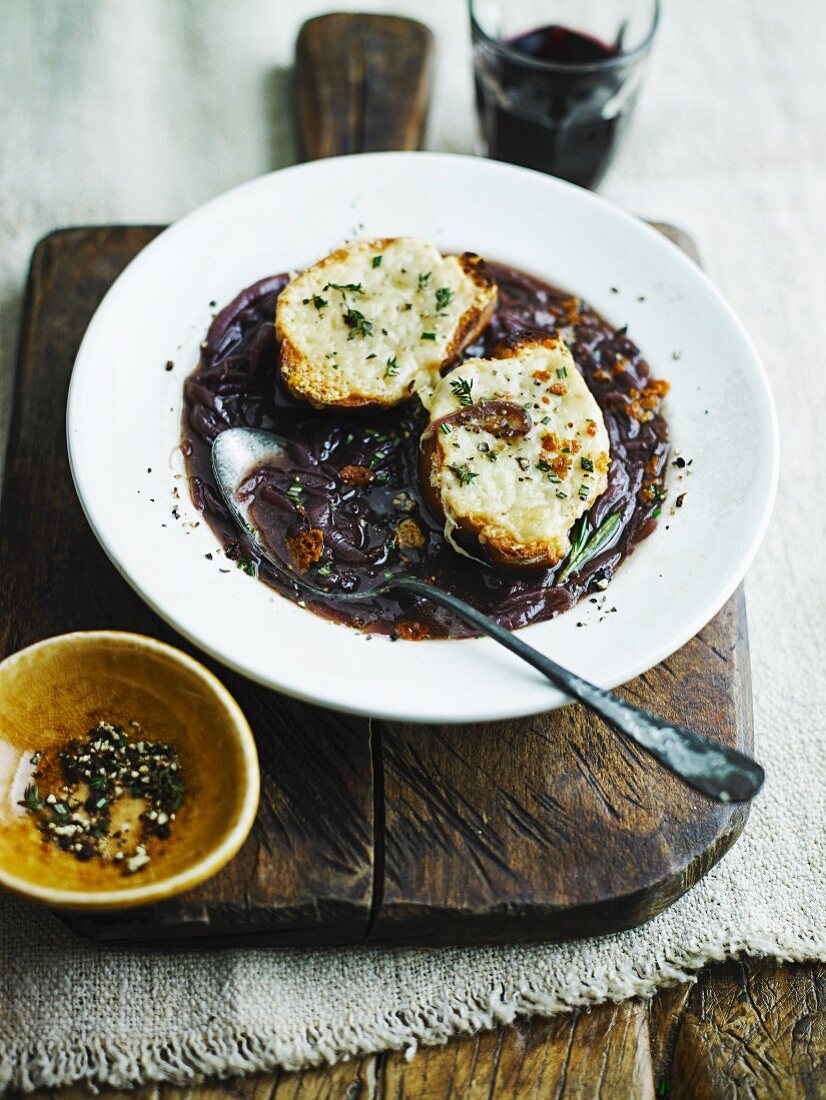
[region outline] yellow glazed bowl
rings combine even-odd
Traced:
[[[111,909],[157,902],[191,888],[215,874],[235,855],[250,831],[258,805],[260,778],[254,738],[242,711],[223,685],[203,666],[180,651],[148,637],[112,631],[71,633],[45,640],[8,657],[0,665],[0,885],[47,905],[64,908]],[[32,754],[84,736],[101,720],[127,728],[131,720],[140,722],[142,739],[175,745],[187,791],[169,839],[149,841],[150,863],[135,875],[124,875],[119,866],[96,858],[83,863],[42,839],[31,814],[18,804],[33,773]]]

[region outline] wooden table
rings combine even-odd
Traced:
[[[646,1100],[653,1097],[675,1100],[774,1100],[778,1098],[818,1098],[826,1096],[826,964],[780,964],[772,960],[743,960],[706,967],[697,981],[665,990],[649,1002],[632,1000],[546,1019],[535,1018],[469,1038],[457,1038],[443,1046],[421,1049],[409,1063],[402,1053],[383,1054],[300,1073],[276,1073],[188,1087],[146,1086],[128,1095],[136,1100],[219,1100],[228,1096],[256,1100],[546,1100],[588,1100]],[[90,1095],[85,1088],[32,1093],[36,1100],[73,1100]],[[124,1094],[108,1089],[98,1094],[105,1100]]]

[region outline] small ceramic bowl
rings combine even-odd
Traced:
[[[0,666],[0,884],[31,899],[59,908],[111,909],[157,902],[194,887],[221,869],[237,852],[251,829],[258,803],[260,779],[255,742],[241,709],[220,682],[198,662],[170,646],[144,636],[111,631],[73,633],[47,639],[8,657]],[[169,743],[177,747],[186,793],[169,838],[149,840],[150,862],[136,874],[123,874],[123,865],[94,858],[84,863],[42,839],[34,815],[19,804],[33,775],[32,754],[58,748],[73,738],[82,739],[101,720],[129,729],[130,720],[140,722],[141,732],[135,739]]]

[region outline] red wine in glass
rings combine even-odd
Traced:
[[[619,138],[636,101],[643,57],[638,50],[624,56],[620,37],[613,44],[558,24],[543,26],[502,41],[491,40],[473,24],[477,104],[491,157],[537,169],[589,188],[597,186],[609,166]]]

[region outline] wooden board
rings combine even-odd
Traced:
[[[213,665],[246,711],[258,739],[263,774],[261,809],[252,834],[237,858],[210,882],[171,902],[106,916],[66,914],[69,926],[100,941],[157,944],[464,943],[579,936],[625,928],[649,918],[691,886],[732,844],[745,822],[746,808],[715,804],[679,784],[578,706],[530,719],[467,727],[440,727],[377,723],[336,715],[267,691]],[[0,522],[0,650],[4,655],[41,638],[70,630],[106,627],[141,631],[193,650],[147,608],[106,559],[84,520],[71,483],[64,441],[65,396],[76,348],[95,307],[117,273],[159,230],[147,226],[66,230],[47,237],[35,251],[27,299]],[[751,747],[751,700],[744,598],[739,591],[718,616],[682,650],[625,689],[634,700],[745,750]]]
[[[433,48],[433,32],[419,22],[404,17],[336,12],[311,19],[302,26],[296,45],[296,84],[300,127],[306,159],[317,159],[347,153],[419,148],[428,108]]]

